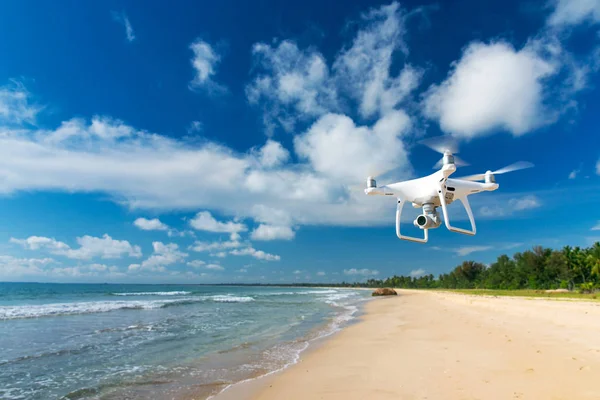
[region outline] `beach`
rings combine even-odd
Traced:
[[[600,302],[508,297],[478,296],[446,292],[398,290],[399,295],[376,298],[367,303],[360,320],[302,353],[299,362],[282,371],[269,376],[233,386],[217,396],[214,400],[344,399],[600,399],[600,345]]]

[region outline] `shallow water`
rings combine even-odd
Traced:
[[[228,384],[272,371],[294,362],[309,340],[332,333],[355,316],[359,305],[370,297],[368,292],[358,290],[273,287],[180,285],[139,285],[0,283],[0,399],[85,399],[146,398],[152,393],[153,398],[178,397],[189,392],[211,394]]]

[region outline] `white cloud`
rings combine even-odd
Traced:
[[[203,266],[207,263],[206,262],[199,260],[194,260],[186,263],[186,265],[196,268],[198,268]]]
[[[228,241],[207,242],[203,241],[196,241],[191,245],[189,249],[198,252],[203,252],[207,251],[209,252],[228,249],[240,247],[243,245],[239,240],[230,240]]]
[[[334,58],[330,69],[325,58],[316,48],[301,49],[293,41],[285,40],[273,45],[258,43],[253,46],[253,55],[259,71],[246,89],[246,94],[251,104],[263,104],[263,120],[269,137],[278,125],[288,132],[293,131],[299,122],[306,122],[331,112],[339,113],[349,108],[352,102],[342,96],[346,95],[357,104],[360,116],[367,118],[381,116],[397,108],[419,84],[423,71],[410,65],[404,65],[394,77],[390,74],[394,52],[409,53],[403,39],[405,32],[404,13],[396,1],[389,5],[373,8],[361,15],[358,29],[350,45],[342,48]]]
[[[344,269],[344,274],[349,275],[360,275],[365,276],[378,275],[379,271],[375,270],[365,269],[359,269],[353,268],[351,269]]]
[[[489,250],[493,248],[492,246],[464,246],[456,249],[454,251],[457,255],[461,256],[465,256],[470,254],[474,252],[479,252]]]
[[[252,240],[266,241],[271,240],[290,240],[295,237],[295,233],[290,226],[277,226],[264,224],[260,224],[256,229],[252,231],[251,236]]]
[[[222,93],[226,91],[225,87],[217,83],[213,79],[213,77],[216,73],[216,66],[221,62],[221,57],[208,42],[198,39],[189,46],[193,52],[194,56],[191,61],[195,74],[194,78],[189,85],[190,89],[197,89],[201,88],[207,90],[211,93]]]
[[[31,104],[30,99],[31,96],[23,84],[15,80],[11,80],[10,84],[0,88],[0,122],[4,125],[19,125],[24,123],[35,124],[37,115],[41,109],[41,107]]]
[[[552,0],[550,3],[555,6],[555,9],[548,19],[547,22],[550,26],[559,27],[578,24],[587,21],[596,23],[600,22],[600,1],[596,0]]]
[[[231,251],[230,250],[230,254],[238,256],[246,256],[248,255],[261,260],[272,261],[278,261],[281,259],[279,255],[270,254],[265,252],[261,250],[257,250],[252,247],[247,247],[242,249],[235,249]]]
[[[574,170],[569,174],[568,178],[571,179],[575,179],[577,175],[580,171],[581,170]]]
[[[145,230],[167,230],[170,228],[166,224],[162,223],[158,218],[150,219],[142,218],[138,218],[134,221],[134,225],[140,229]]]
[[[434,85],[427,91],[424,105],[426,115],[431,118],[438,119],[442,130],[461,137],[469,138],[486,134],[495,129],[506,129],[516,136],[524,134],[548,122],[543,105],[544,99],[544,80],[558,72],[558,67],[555,62],[542,56],[534,44],[530,43],[520,50],[515,50],[512,45],[500,41],[487,44],[478,42],[471,43],[465,50],[461,58],[452,68],[446,81],[439,85]]]
[[[119,271],[118,267],[101,264],[97,264],[70,266],[64,266],[59,262],[51,258],[18,258],[10,256],[0,256],[0,268],[3,280],[13,280],[36,281],[42,278],[51,281],[69,281],[84,278],[88,279],[93,278],[100,278],[103,280],[115,278],[121,278],[126,275]]]
[[[311,126],[307,132],[294,138],[295,149],[297,154],[310,162],[315,171],[333,179],[338,179],[342,183],[350,183],[354,184],[366,178],[373,170],[399,168],[401,176],[407,176],[409,168],[408,154],[402,141],[402,137],[411,127],[410,118],[402,111],[396,111],[388,114],[377,122],[372,129],[364,126],[356,126],[352,119],[344,115],[330,114],[324,116]]]
[[[289,159],[290,155],[288,150],[283,147],[280,143],[271,139],[268,139],[264,146],[260,148],[259,153],[259,161],[262,166],[268,168],[277,167],[285,163]]]
[[[540,201],[536,196],[532,195],[528,195],[521,198],[517,198],[509,200],[509,204],[513,209],[518,211],[523,210],[531,209],[540,207]]]
[[[166,270],[165,267],[181,261],[188,256],[188,254],[180,251],[178,245],[174,243],[165,244],[161,242],[153,242],[153,254],[148,259],[143,261],[139,267],[130,268],[133,267],[130,265],[129,269],[137,270],[137,269],[162,272]]]
[[[11,238],[9,242],[18,244],[30,250],[46,249],[52,254],[64,256],[73,259],[90,259],[96,257],[100,257],[105,259],[116,258],[120,258],[124,255],[128,255],[131,257],[142,257],[141,247],[132,245],[126,240],[118,240],[112,239],[109,235],[105,234],[101,238],[85,235],[81,237],[77,237],[76,241],[81,246],[77,249],[73,249],[65,243],[58,241],[53,238],[34,236],[24,239]]]
[[[499,203],[489,206],[484,206],[479,209],[479,213],[483,216],[489,217],[510,216],[516,211],[523,211],[538,208],[542,205],[540,199],[534,195],[525,195],[524,197],[512,198],[505,203]]]
[[[212,232],[223,233],[236,233],[247,230],[247,228],[244,224],[232,222],[233,221],[223,222],[218,221],[207,211],[203,211],[197,213],[195,217],[189,222],[192,227],[197,230]]]
[[[412,270],[409,275],[412,277],[416,277],[415,278],[425,275],[426,271],[423,269],[415,269],[417,270]]]
[[[316,275],[319,276],[325,276],[326,274],[326,273],[322,271],[318,271]]]
[[[131,24],[128,18],[125,13],[119,13],[113,12],[113,19],[121,24],[125,27],[126,35],[128,41],[131,42],[135,39],[135,35]]]
[[[205,266],[205,268],[210,270],[221,271],[225,270],[225,268],[218,264],[209,264]]]
[[[599,159],[596,165],[596,172],[599,176],[600,174],[600,161]]]
[[[272,134],[276,125],[280,125],[287,131],[292,131],[298,119],[305,120],[310,117],[316,117],[336,107],[337,99],[336,91],[329,79],[329,71],[324,57],[315,49],[300,50],[295,43],[285,40],[274,47],[264,43],[258,43],[253,46],[252,52],[257,66],[261,67],[265,72],[255,77],[251,84],[246,87],[246,94],[250,104],[256,104],[260,101],[265,101],[264,114],[264,120],[268,133]],[[287,108],[291,108],[291,112],[287,112]]]
[[[48,249],[54,251],[63,251],[71,249],[65,242],[58,241],[53,238],[42,237],[38,236],[31,236],[26,239],[22,239],[10,238],[9,242],[13,243],[18,244],[29,250]]]
[[[592,230],[600,230],[600,221],[598,221],[598,222],[595,226],[590,229]]]
[[[361,16],[365,26],[357,32],[351,47],[343,50],[336,59],[333,65],[333,69],[336,74],[335,78],[340,88],[347,92],[359,102],[359,111],[362,117],[371,117],[379,111],[382,115],[394,109],[410,92],[416,88],[423,73],[409,65],[405,66],[397,76],[391,78],[390,71],[394,52],[399,50],[406,54],[408,50],[403,38],[405,31],[405,17],[397,1],[388,5],[373,9]]]

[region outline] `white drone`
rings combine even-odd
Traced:
[[[432,174],[424,177],[385,185],[377,187],[374,177],[369,176],[367,180],[367,188],[363,191],[368,195],[397,196],[396,227],[397,236],[401,239],[425,244],[428,240],[428,230],[437,228],[442,224],[436,208],[441,206],[446,227],[450,231],[468,235],[476,235],[475,222],[467,196],[485,191],[495,191],[499,186],[495,180],[495,175],[501,174],[534,166],[528,162],[518,162],[498,170],[452,179],[448,177],[456,171],[457,166],[469,165],[452,154],[458,152],[456,142],[452,137],[442,136],[419,141],[423,144],[442,154],[443,158],[433,167],[440,169]],[[402,235],[400,229],[402,208],[407,201],[412,203],[413,207],[423,209],[423,213],[417,216],[412,224],[424,231],[424,237],[420,238]],[[451,226],[448,218],[447,206],[456,200],[460,200],[464,206],[471,224],[471,230],[464,229]]]

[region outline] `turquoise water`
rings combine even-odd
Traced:
[[[296,361],[300,352],[306,348],[310,340],[330,334],[355,317],[361,303],[369,298],[369,292],[346,289],[228,286],[0,283],[0,399],[58,399],[177,398],[194,393],[204,396],[217,392],[229,384],[277,370]]]

